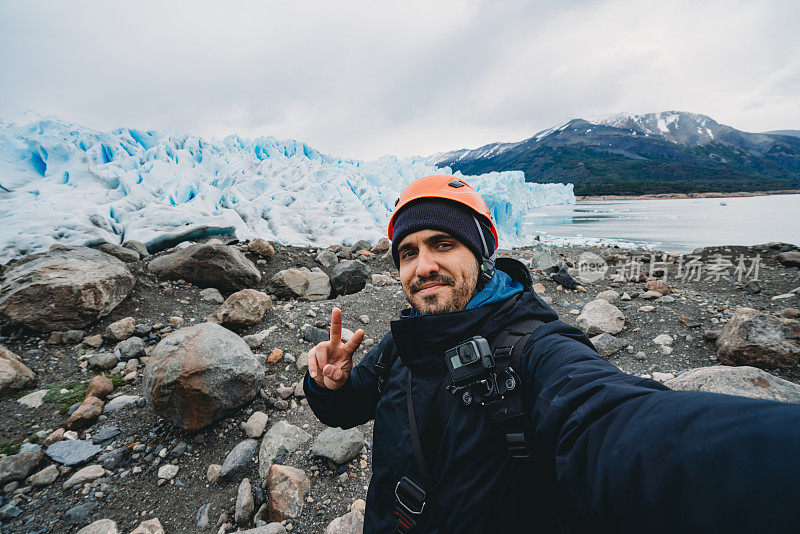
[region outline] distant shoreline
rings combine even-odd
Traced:
[[[776,190],[774,191],[738,192],[710,192],[688,193],[670,193],[656,194],[634,195],[584,195],[575,197],[577,201],[598,201],[621,200],[643,200],[676,199],[712,198],[747,197],[773,195],[800,194],[800,190]]]

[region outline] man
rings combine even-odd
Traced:
[[[800,406],[698,392],[675,392],[656,382],[625,374],[599,356],[583,332],[558,320],[556,313],[532,291],[530,275],[522,264],[510,259],[494,259],[498,236],[486,204],[464,180],[448,175],[418,179],[403,191],[389,225],[392,253],[410,309],[403,311],[381,343],[354,368],[351,358],[364,336],[359,330],[347,344],[341,343],[341,311],[333,309],[330,339],[309,351],[309,370],[304,383],[309,404],[324,424],[348,429],[374,418],[373,474],[367,497],[364,532],[800,532]],[[489,365],[473,378],[456,374],[473,365],[456,368],[462,353],[449,350],[478,335],[492,348],[495,367]],[[385,381],[380,371],[395,352],[399,357],[389,363]],[[515,328],[534,332],[523,338]]]

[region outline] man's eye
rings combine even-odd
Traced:
[[[449,248],[452,246],[451,243],[447,242],[442,242],[438,244],[437,243],[437,248]]]
[[[406,259],[412,257],[414,253],[414,251],[410,250],[406,250],[400,254],[400,258],[402,259]]]

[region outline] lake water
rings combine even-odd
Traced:
[[[717,245],[752,245],[775,241],[800,244],[800,194],[747,197],[686,199],[595,201],[582,201],[569,205],[543,207],[528,215],[525,228],[530,235],[540,235],[543,241],[555,244],[613,244],[689,252],[698,247]]]

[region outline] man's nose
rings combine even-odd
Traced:
[[[422,248],[418,253],[416,270],[415,274],[419,277],[424,278],[438,271],[439,267],[432,254],[428,251]]]

